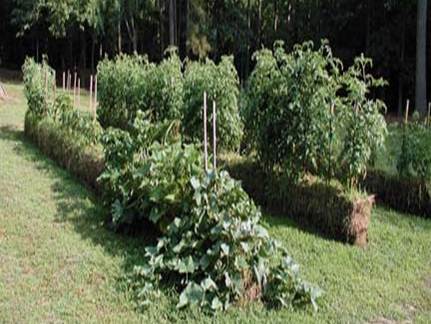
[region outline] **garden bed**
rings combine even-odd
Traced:
[[[374,196],[370,196],[357,192],[348,193],[337,184],[333,182],[329,184],[313,177],[308,178],[303,184],[286,186],[280,178],[266,176],[253,161],[242,158],[236,158],[225,162],[229,171],[234,178],[242,181],[243,187],[253,199],[257,202],[266,210],[275,214],[285,214],[294,219],[302,226],[321,233],[333,239],[364,247],[368,241],[368,228],[370,221],[372,208],[374,201]]]
[[[79,135],[68,132],[61,128],[61,126],[48,118],[39,119],[31,113],[27,113],[25,119],[25,135],[37,145],[41,151],[52,159],[62,167],[69,171],[93,190],[100,194],[100,187],[97,180],[104,168],[104,162],[102,148],[96,145],[81,145]]]
[[[424,180],[412,177],[410,178],[403,178],[396,175],[392,175],[380,170],[370,170],[364,182],[364,186],[368,192],[376,193],[376,200],[396,210],[407,213],[424,216],[428,218],[431,217],[431,193],[429,189],[429,184]]]

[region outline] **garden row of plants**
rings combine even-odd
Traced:
[[[377,153],[374,163],[370,166],[367,177],[363,183],[367,189],[377,193],[378,197],[385,203],[395,209],[405,212],[426,217],[431,217],[431,131],[428,119],[423,122],[415,112],[411,122],[406,121],[400,124],[395,123],[390,126],[385,149]]]
[[[183,122],[170,116],[160,117],[159,112],[163,106],[133,111],[133,117],[119,127],[108,127],[109,121],[116,114],[104,114],[105,103],[110,95],[104,80],[108,80],[109,62],[105,61],[99,66],[100,98],[101,105],[99,118],[104,128],[85,114],[73,111],[69,97],[61,96],[50,100],[43,85],[45,72],[50,70],[46,63],[39,65],[29,58],[23,66],[26,96],[30,105],[26,115],[25,130],[45,152],[65,166],[62,159],[73,159],[77,166],[82,166],[83,162],[69,156],[73,155],[82,156],[86,150],[103,150],[102,172],[98,169],[92,171],[98,176],[102,201],[111,212],[112,222],[118,229],[145,225],[147,230],[158,232],[157,245],[144,247],[146,259],[134,269],[131,282],[137,297],[142,305],[157,301],[160,287],[167,284],[174,286],[179,292],[178,308],[196,305],[210,312],[225,309],[234,304],[239,305],[253,301],[262,301],[270,307],[297,307],[305,305],[315,306],[321,291],[302,280],[298,271],[298,266],[279,243],[271,238],[261,223],[261,213],[237,181],[231,178],[225,170],[205,172],[200,144],[195,144],[192,133],[183,134]],[[188,71],[196,79],[202,70],[219,72],[233,63],[225,58],[219,66],[211,62],[196,63],[196,72]],[[171,55],[163,63],[150,67],[159,70],[162,82],[171,82],[171,67],[178,63],[177,58]],[[119,57],[118,68],[130,65],[133,71],[137,71],[133,64],[142,64],[141,58]],[[165,91],[163,86],[153,88],[154,93]],[[66,148],[73,144],[73,149]]]
[[[98,190],[97,179],[104,167],[103,150],[100,141],[103,131],[98,122],[88,114],[79,111],[74,108],[70,96],[64,93],[57,92],[51,87],[46,86],[53,84],[54,72],[45,61],[38,65],[34,60],[27,58],[23,66],[23,75],[28,108],[25,117],[25,135],[34,141],[43,152],[72,173],[93,189]]]

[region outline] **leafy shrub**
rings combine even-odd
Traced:
[[[159,64],[155,68],[151,70],[148,76],[148,89],[142,110],[145,111],[151,111],[154,121],[172,120],[181,118],[181,110],[183,103],[183,84],[182,63],[176,52],[175,47],[166,51],[167,57]]]
[[[149,63],[146,57],[134,55],[136,56],[119,55],[113,61],[106,58],[98,64],[98,92],[99,106],[97,112],[98,119],[101,125],[105,128],[110,126],[120,128],[127,128],[129,121],[133,120],[138,110],[142,108],[147,95],[148,81],[147,75],[150,70],[154,69],[154,65]]]
[[[383,143],[385,132],[385,122],[379,111],[385,106],[382,102],[368,99],[370,88],[384,84],[382,80],[376,80],[365,71],[371,61],[362,57],[356,59],[355,64],[344,73],[340,60],[333,57],[330,47],[324,41],[318,50],[314,50],[313,43],[309,42],[295,46],[292,53],[288,54],[284,51],[282,42],[276,42],[274,52],[266,49],[255,53],[256,65],[249,79],[246,91],[245,108],[243,114],[247,131],[246,137],[249,148],[254,149],[261,164],[267,171],[280,170],[293,182],[298,182],[309,172],[327,179],[337,176],[346,183],[352,186],[357,184],[357,178],[365,174],[365,168],[371,156],[372,150]]]
[[[154,121],[179,119],[183,100],[183,88],[182,65],[178,56],[174,50],[169,50],[167,58],[157,65],[148,62],[147,57],[119,55],[113,62],[105,58],[98,66],[99,100],[98,118],[104,128],[111,126],[116,128],[127,129],[136,116],[138,110],[148,112],[147,117]]]
[[[354,63],[346,72],[341,80],[345,95],[341,97],[342,105],[340,120],[343,145],[342,149],[338,158],[341,173],[340,178],[351,186],[358,186],[359,177],[365,175],[367,166],[371,160],[374,152],[384,146],[387,130],[385,121],[381,111],[387,110],[385,104],[379,100],[369,100],[367,96],[372,88],[383,86],[386,83],[381,79],[375,79],[369,74],[367,74],[367,68],[372,66],[372,60],[362,56],[355,59]]]
[[[416,177],[425,180],[431,180],[431,130],[426,126],[417,120],[404,126],[402,131],[401,144],[401,149],[397,157],[397,169],[400,176],[405,178]]]
[[[222,57],[221,62],[217,65],[212,61],[208,59],[204,62],[187,62],[184,78],[184,100],[182,126],[184,136],[187,141],[201,141],[203,137],[203,95],[205,90],[207,92],[208,108],[208,120],[212,120],[212,101],[214,100],[217,105],[217,118],[218,146],[223,150],[235,150],[239,148],[242,135],[243,126],[239,114],[238,104],[239,88],[239,79],[231,57]],[[208,130],[212,126],[208,123]]]
[[[25,95],[28,103],[29,110],[38,115],[46,114],[49,109],[49,99],[52,94],[52,85],[54,81],[54,70],[50,68],[46,61],[45,56],[42,64],[36,63],[33,58],[27,57],[22,67],[23,74],[24,88]]]

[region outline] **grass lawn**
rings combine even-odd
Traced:
[[[319,312],[282,310],[274,311],[255,304],[242,309],[235,308],[211,318],[196,310],[180,311],[175,310],[175,296],[167,291],[157,303],[144,310],[136,310],[123,276],[135,264],[141,262],[145,239],[129,237],[111,232],[104,225],[104,211],[93,195],[68,174],[38,152],[36,148],[24,138],[22,130],[26,104],[22,92],[22,84],[7,83],[6,88],[12,98],[6,102],[0,100],[0,322],[12,323],[49,322],[155,322],[160,323],[176,321],[193,322],[302,323],[331,322],[348,323],[387,323],[407,321],[422,323],[431,323],[431,220],[401,214],[379,207],[373,211],[369,245],[365,250],[325,239],[301,230],[286,217],[265,216],[264,221],[271,233],[285,245],[302,268],[303,277],[324,289],[325,293]]]

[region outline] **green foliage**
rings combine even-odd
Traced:
[[[357,178],[364,175],[366,166],[374,149],[383,143],[385,132],[385,122],[379,111],[385,106],[382,102],[368,99],[370,88],[382,85],[384,81],[375,79],[365,71],[371,61],[362,57],[358,58],[353,66],[344,73],[340,60],[334,58],[330,48],[324,41],[317,51],[311,42],[295,46],[293,52],[289,54],[284,51],[282,42],[276,42],[274,52],[266,49],[255,53],[256,66],[248,82],[243,115],[247,131],[246,140],[250,149],[255,149],[260,162],[267,171],[279,170],[286,175],[294,182],[298,182],[309,172],[329,180],[335,176],[352,185],[357,185]]]
[[[98,120],[105,129],[110,126],[120,128],[127,128],[129,121],[133,121],[137,112],[144,104],[147,93],[147,75],[154,66],[148,63],[147,57],[119,55],[113,60],[105,59],[98,64],[98,88],[99,106],[97,112]]]
[[[182,308],[196,305],[210,311],[224,310],[234,303],[244,303],[262,299],[272,307],[289,307],[299,304],[316,304],[320,291],[304,282],[298,276],[298,267],[278,244],[270,238],[265,228],[260,225],[260,212],[242,189],[239,183],[231,178],[225,171],[217,175],[213,173],[190,178],[188,183],[189,191],[187,209],[169,224],[166,235],[160,238],[156,246],[146,248],[147,261],[145,265],[135,267],[135,275],[144,281],[136,286],[141,298],[148,298],[151,303],[155,285],[160,281],[173,278],[181,291],[177,308]],[[276,257],[282,257],[281,263],[274,267],[270,262]]]
[[[173,120],[179,118],[183,101],[183,79],[181,70],[182,64],[175,50],[169,50],[167,58],[157,65],[148,62],[147,57],[119,55],[113,62],[105,58],[98,66],[99,101],[98,118],[104,128],[111,126],[124,129],[129,128],[139,110],[147,112],[147,117],[153,121]]]
[[[146,265],[136,267],[132,281],[141,302],[147,304],[154,301],[160,281],[173,280],[174,285],[181,291],[177,308],[195,305],[214,311],[227,308],[229,304],[264,299],[272,306],[289,306],[300,302],[313,303],[318,296],[317,291],[301,281],[297,275],[293,264],[280,266],[272,273],[271,261],[275,254],[286,255],[268,235],[265,229],[259,224],[260,212],[238,182],[233,180],[226,172],[206,174],[204,170],[201,151],[196,145],[183,145],[178,138],[174,124],[165,123],[151,124],[144,113],[139,112],[129,132],[116,129],[109,129],[103,137],[106,167],[100,178],[103,184],[103,198],[106,206],[110,208],[114,225],[119,226],[140,224],[150,221],[162,234],[156,246],[146,248]]]
[[[371,75],[367,73],[367,68],[372,66],[372,60],[361,56],[356,58],[354,63],[343,76],[342,81],[343,90],[347,93],[341,99],[342,103],[341,130],[343,133],[343,147],[339,157],[341,174],[340,178],[351,187],[358,185],[359,178],[364,176],[368,165],[372,158],[373,153],[384,146],[386,136],[387,132],[386,123],[381,112],[386,110],[386,106],[381,100],[370,100],[366,97],[369,95],[370,89],[383,86],[386,83],[381,79],[376,79]]]
[[[401,141],[401,149],[397,157],[397,169],[400,176],[408,178],[411,177],[418,177],[423,180],[431,180],[431,130],[425,125],[417,120],[403,126]]]
[[[148,110],[152,112],[153,118],[156,121],[162,121],[166,119],[171,120],[181,118],[181,110],[183,103],[183,85],[182,62],[178,56],[175,48],[171,48],[166,51],[167,57],[149,73],[148,90],[147,95],[145,99],[143,111]]]
[[[185,139],[189,141],[201,141],[203,137],[203,95],[206,90],[207,94],[208,112],[208,129],[211,129],[212,109],[212,101],[215,100],[217,107],[217,121],[218,145],[223,150],[237,150],[240,144],[243,126],[238,111],[239,82],[237,73],[233,63],[233,57],[222,57],[221,62],[217,65],[212,61],[208,59],[204,62],[194,62],[190,61],[187,63],[184,78],[184,101],[182,126]]]
[[[79,134],[82,139],[84,145],[91,144],[98,144],[103,131],[99,123],[93,120],[92,116],[88,113],[84,113],[74,108],[70,96],[65,94],[59,94],[56,98],[49,112],[51,118],[63,128],[70,133],[74,133]]]
[[[137,116],[129,132],[118,129],[108,129],[102,138],[106,163],[105,170],[100,179],[104,187],[103,198],[105,205],[112,210],[113,222],[116,226],[133,224],[149,217],[155,220],[168,218],[173,211],[178,211],[179,207],[169,210],[165,209],[162,202],[166,199],[175,200],[180,206],[184,188],[183,181],[172,182],[170,189],[177,195],[166,197],[162,185],[173,178],[182,176],[187,179],[187,172],[191,173],[196,172],[197,166],[195,160],[190,159],[200,155],[195,148],[185,149],[183,156],[174,145],[171,150],[163,151],[159,150],[164,143],[174,143],[178,141],[178,122],[167,122],[156,124],[150,123],[146,114],[138,111]],[[157,205],[161,208],[152,208]]]
[[[22,67],[24,84],[24,91],[28,104],[29,110],[40,116],[47,114],[49,109],[49,100],[53,93],[52,90],[52,85],[54,81],[54,70],[49,67],[45,57],[41,65],[36,63],[33,58],[29,58],[27,57]]]

